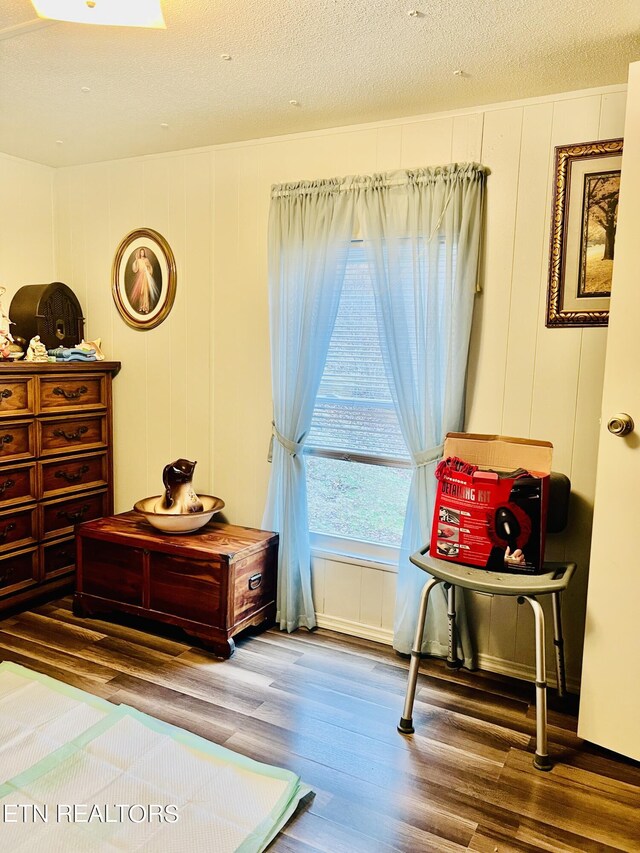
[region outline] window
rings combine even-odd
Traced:
[[[353,242],[350,247],[341,299],[306,446],[306,458],[310,529],[314,533],[355,542],[396,547],[400,545],[411,473],[409,456],[400,429],[387,380],[380,343],[370,271],[361,242]],[[370,548],[357,551],[371,553]]]

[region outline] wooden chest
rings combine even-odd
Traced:
[[[75,562],[74,525],[79,522],[113,512],[112,461],[112,427],[111,380],[121,367],[118,362],[86,363],[0,363],[0,613],[10,608],[26,606],[31,600],[44,594],[55,595],[71,585]]]
[[[199,639],[219,657],[228,658],[235,648],[232,637],[249,626],[268,625],[275,619],[278,535],[270,532],[212,522],[196,533],[181,535],[166,534],[154,529],[136,511],[82,523],[76,530],[77,556],[77,589],[74,599],[74,613],[84,616],[107,612],[123,612],[178,626]]]

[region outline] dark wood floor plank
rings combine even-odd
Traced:
[[[23,613],[9,625],[2,623],[3,631],[14,636],[50,645],[62,651],[82,649],[88,645],[104,637],[104,635],[81,626],[65,623],[63,628],[60,622],[54,622],[56,630],[52,630],[52,617],[34,613]]]
[[[519,750],[512,750],[499,781],[486,795],[488,800],[497,803],[520,815],[525,815],[552,828],[565,831],[602,845],[627,850],[640,850],[640,789],[625,790],[623,799],[607,790],[612,780],[606,779],[601,782],[594,776],[585,784],[583,771],[577,771],[577,778],[572,778],[570,768],[558,765],[544,775],[536,771],[531,764],[530,755]]]
[[[52,664],[42,659],[34,657],[29,654],[21,654],[11,650],[4,649],[0,643],[0,661],[9,661],[22,666],[93,694],[102,698],[109,699],[117,689],[111,686],[111,681],[88,677],[83,673],[76,673],[74,670]]]
[[[401,848],[363,834],[353,829],[318,816],[310,810],[302,815],[303,819],[292,822],[285,831],[289,839],[299,840],[306,844],[316,844],[323,853],[404,853]]]
[[[471,840],[468,849],[474,853],[509,853],[539,853],[547,848],[522,841],[506,833],[496,830],[486,830],[480,827]],[[570,853],[584,853],[581,851],[569,848]],[[560,853],[559,849],[553,853]]]
[[[170,655],[178,655],[191,648],[193,640],[181,630],[174,627],[147,623],[127,617],[123,614],[119,614],[118,618],[108,619],[77,617],[72,613],[70,600],[65,599],[60,603],[65,605],[46,613],[59,621],[82,628],[95,631],[103,637],[108,636],[115,639],[123,639],[162,653]]]
[[[75,654],[73,648],[67,653],[55,648],[55,644],[34,641],[15,636],[1,630],[2,626],[0,621],[0,657],[5,660],[16,660],[16,656],[21,656],[26,659],[32,659],[45,665],[55,664],[62,670],[67,670],[86,677],[89,682],[108,682],[114,675],[112,668],[91,660],[89,656]]]
[[[215,691],[217,704],[235,710],[242,711],[255,709],[261,703],[262,699],[235,681],[228,678],[224,671],[219,670],[223,662],[212,659],[205,674],[201,673],[197,668],[166,655],[143,648],[120,639],[113,639],[108,637],[82,650],[83,658],[97,666],[111,669],[117,672],[135,675],[141,680],[181,690],[188,695],[205,698]]]
[[[254,713],[254,717],[297,730],[321,730],[328,724],[339,728],[344,741],[356,741],[365,745],[372,741],[402,749],[412,749],[412,742],[423,737],[463,751],[469,751],[478,757],[497,764],[503,764],[508,750],[513,745],[527,746],[528,740],[520,734],[510,737],[485,736],[483,729],[493,732],[494,727],[480,722],[477,726],[457,726],[461,716],[438,708],[434,710],[430,724],[411,737],[400,735],[396,728],[396,714],[390,710],[379,719],[362,718],[342,709],[327,706],[311,698],[297,697],[295,704],[291,704],[286,693],[273,690],[269,698]]]
[[[315,810],[320,816],[335,823],[355,828],[361,833],[371,838],[373,849],[378,842],[390,844],[407,853],[424,850],[437,850],[443,853],[461,853],[466,850],[473,834],[468,831],[459,833],[455,840],[442,833],[434,834],[396,816],[391,816],[385,811],[361,805],[339,797],[332,797],[328,802]],[[441,828],[456,830],[452,820],[449,825]]]
[[[217,660],[176,629],[149,625],[133,619],[76,619],[68,597],[0,621],[0,656],[112,700],[124,703],[256,759],[291,769],[313,788],[316,796],[303,806],[270,848],[270,853],[488,853],[604,853],[640,851],[637,816],[640,812],[640,765],[583,742],[576,735],[576,702],[560,703],[550,694],[550,749],[556,764],[550,773],[540,773],[531,766],[535,726],[533,685],[489,673],[451,672],[439,660],[422,661],[414,719],[417,733],[405,738],[395,730],[403,705],[408,662],[388,647],[322,630],[287,635],[275,630],[238,639],[236,655],[227,661]]]
[[[224,721],[220,706],[212,706],[193,697],[186,697],[181,693],[152,685],[145,685],[137,679],[129,678],[129,684],[138,681],[137,689],[127,689],[120,686],[120,675],[109,684],[114,690],[109,700],[116,704],[127,705],[170,724],[184,729],[213,742],[223,745],[236,730],[237,714],[232,713],[233,720]]]
[[[525,817],[521,819],[517,834],[517,838],[520,843],[527,843],[550,853],[612,853],[620,853],[621,850],[630,849],[636,853],[640,848],[640,839],[633,842],[632,848],[607,845],[600,841],[594,841],[581,834],[572,833]],[[597,816],[593,816],[593,820],[597,820]]]

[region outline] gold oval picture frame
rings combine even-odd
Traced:
[[[142,228],[128,233],[119,244],[112,267],[112,293],[117,308],[126,323],[137,330],[153,329],[166,319],[174,303],[177,279],[175,258],[169,244],[161,234],[152,229]]]

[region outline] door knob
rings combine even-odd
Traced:
[[[621,437],[630,434],[634,429],[634,422],[631,416],[625,413],[620,413],[613,416],[607,423],[607,428],[613,435]]]

